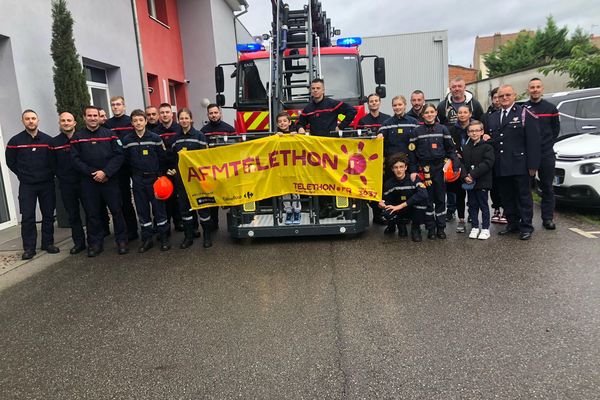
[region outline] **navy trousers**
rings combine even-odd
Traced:
[[[99,183],[88,177],[84,177],[81,182],[82,194],[82,200],[87,217],[88,223],[88,246],[95,248],[103,248],[104,230],[101,216],[102,214],[102,199],[108,207],[112,217],[113,221],[115,239],[117,243],[127,243],[127,229],[122,210],[121,197],[118,180],[115,176],[104,183]]]
[[[81,182],[67,182],[59,181],[59,186],[63,203],[68,215],[68,220],[71,231],[73,242],[76,247],[80,247],[84,246],[86,242],[84,229],[80,211],[80,204],[82,203]]]
[[[41,230],[42,240],[41,244],[42,248],[54,244],[54,239],[53,235],[54,231],[54,213],[56,201],[54,181],[32,184],[22,183],[19,186],[19,193],[18,197],[20,210],[22,216],[21,225],[21,232],[24,251],[35,251],[37,240],[36,217],[36,206],[39,202],[40,209],[42,216],[42,225]]]

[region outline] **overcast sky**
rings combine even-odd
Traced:
[[[561,28],[566,25],[571,32],[578,26],[596,35],[600,35],[600,4],[595,0],[551,0],[541,1],[507,0],[502,1],[428,0],[423,1],[387,0],[321,0],[324,9],[333,26],[342,30],[342,36],[376,36],[436,30],[447,30],[449,38],[449,63],[466,66],[472,65],[474,41],[476,36],[489,36],[496,32],[510,33],[525,29],[535,30],[545,25],[547,16],[551,14]],[[247,14],[243,15],[240,19],[253,36],[269,32],[271,15],[271,0],[248,0],[250,6]],[[298,9],[307,1],[289,0],[290,9]]]

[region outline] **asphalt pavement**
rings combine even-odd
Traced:
[[[448,226],[448,239],[416,243],[396,237],[385,237],[378,225],[359,237],[294,238],[235,241],[220,230],[213,248],[205,250],[198,240],[191,249],[160,252],[157,247],[144,254],[117,255],[108,240],[102,255],[92,260],[80,254],[50,265],[26,264],[19,268],[39,268],[38,272],[0,291],[0,399],[514,399],[597,399],[600,387],[600,235],[577,233],[600,231],[600,227],[558,217],[556,231],[545,231],[540,225],[529,242],[494,234],[488,241],[468,240],[465,234],[454,233],[455,222]]]

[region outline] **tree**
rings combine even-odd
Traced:
[[[576,45],[573,49],[569,58],[557,60],[551,65],[540,69],[546,76],[551,72],[555,72],[561,74],[568,74],[571,78],[567,85],[576,88],[591,88],[600,86],[600,51],[597,49],[591,49],[584,45]]]
[[[548,16],[545,27],[536,31],[534,35],[524,31],[520,33],[514,41],[509,41],[485,57],[485,63],[489,71],[489,76],[492,77],[513,72],[522,69],[545,65],[557,60],[570,57],[574,48],[578,47],[582,52],[590,52],[595,48],[590,40],[590,36],[585,34],[581,28],[577,28],[570,39],[567,27],[558,28],[552,16]]]
[[[83,108],[90,103],[90,99],[86,83],[85,73],[76,50],[75,42],[73,36],[73,25],[74,21],[70,12],[67,8],[66,0],[52,0],[52,16],[53,20],[52,31],[51,54],[54,62],[53,71],[54,90],[56,101],[56,108],[58,113],[68,111],[74,115],[79,128],[83,126]]]
[[[492,77],[508,73],[534,65],[536,61],[534,53],[532,50],[533,42],[531,34],[522,30],[514,41],[509,41],[500,47],[495,51],[485,56],[485,64],[488,69],[490,78]]]

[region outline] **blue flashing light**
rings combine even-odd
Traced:
[[[238,52],[255,52],[260,51],[264,49],[262,45],[258,43],[249,43],[247,44],[237,44],[236,47]]]
[[[361,45],[362,41],[363,40],[359,37],[350,37],[346,38],[341,38],[337,39],[337,46],[344,47],[352,47]]]

